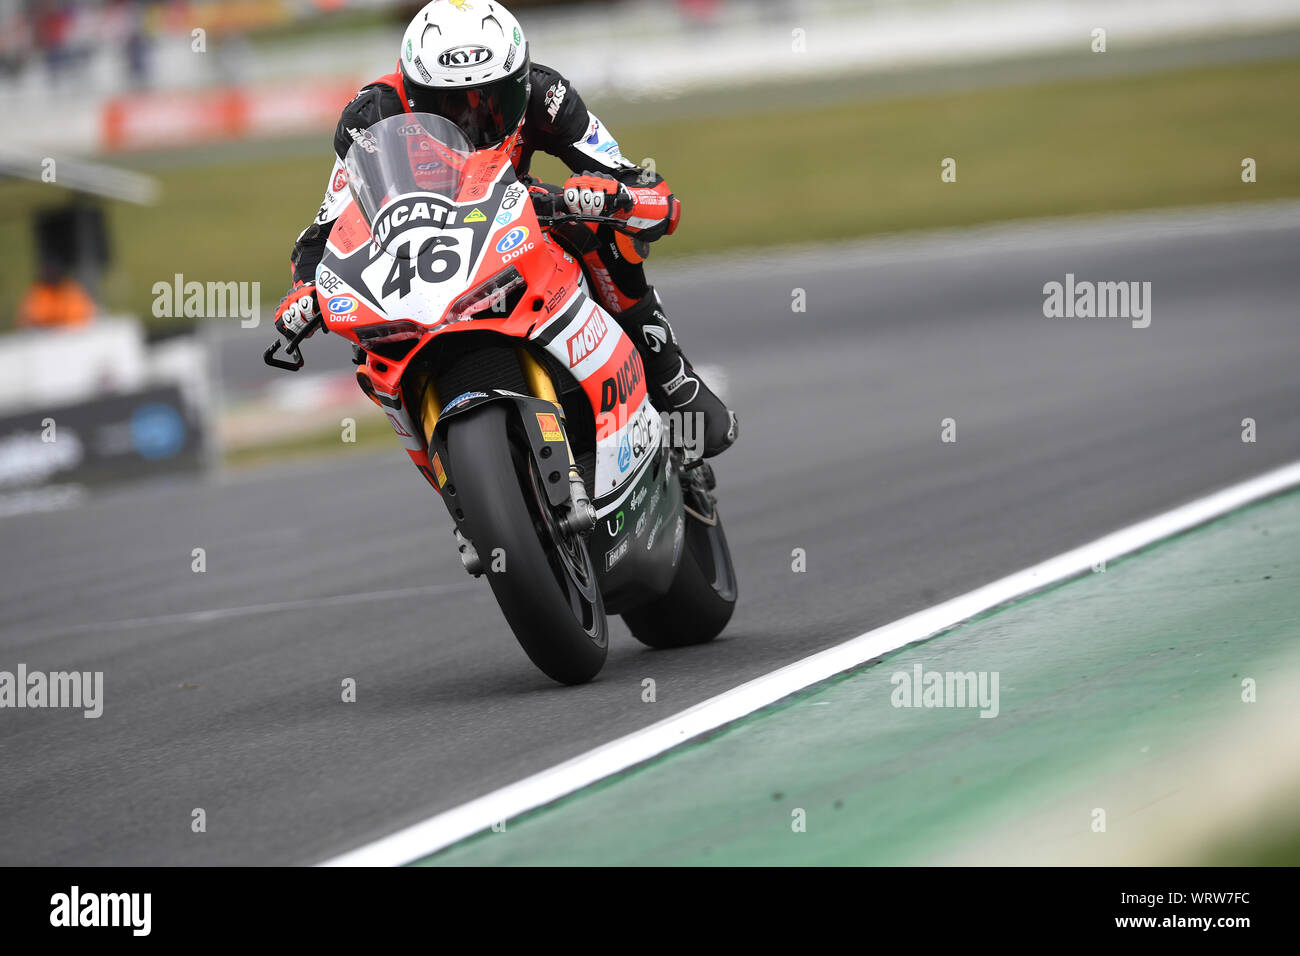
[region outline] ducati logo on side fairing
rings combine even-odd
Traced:
[[[644,374],[644,367],[639,353],[633,350],[614,377],[605,379],[602,383],[601,412],[611,412],[617,405],[626,403],[633,394],[635,387],[642,381]]]

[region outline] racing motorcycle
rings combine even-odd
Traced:
[[[608,613],[621,614],[637,640],[659,649],[711,641],[727,625],[737,597],[736,576],[716,502],[712,469],[669,434],[680,434],[649,402],[639,351],[615,320],[590,295],[580,262],[552,237],[552,228],[568,221],[626,226],[621,218],[567,214],[554,186],[519,179],[507,155],[474,148],[458,127],[441,117],[417,112],[384,119],[355,137],[344,162],[351,195],[333,227],[315,277],[321,317],[283,344],[278,338],[263,354],[268,365],[293,371],[302,367],[301,341],[320,326],[351,341],[358,385],[386,416],[412,461],[448,508],[463,565],[474,577],[485,576],[514,635],[534,664],[559,683],[576,684],[591,680],[602,668],[608,649]]]

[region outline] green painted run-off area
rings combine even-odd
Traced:
[[[1300,492],[1253,506],[997,611],[758,713],[703,741],[678,749],[648,764],[450,848],[425,862],[436,864],[911,864],[945,860],[957,846],[1016,829],[1020,820],[1049,810],[1082,781],[1130,776],[1213,734],[1250,707],[1253,718],[1284,704],[1264,693],[1254,705],[1242,701],[1242,678],[1263,682],[1295,651],[1300,620]],[[917,664],[925,671],[998,674],[998,715],[982,719],[979,708],[893,707],[896,674],[914,675]],[[1076,809],[1081,833],[1088,828],[1086,799]],[[1111,819],[1110,832],[1124,838],[1123,815]],[[796,809],[806,814],[806,832],[795,832]],[[1039,860],[1055,863],[1054,847],[1044,846]],[[1196,787],[1196,780],[1174,780],[1173,788]]]

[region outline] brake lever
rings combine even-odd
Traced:
[[[282,340],[278,338],[264,351],[264,362],[269,366],[289,371],[297,371],[305,365],[305,360],[301,354],[300,347],[302,341],[318,327],[324,328],[323,317],[317,316],[296,333],[285,344],[285,354],[296,358],[296,362],[283,360],[275,357],[281,346]]]
[[[274,357],[281,347],[282,341],[277,338],[264,352],[264,362],[269,366],[289,371],[296,371],[303,367],[305,363],[301,353],[286,349],[286,354],[296,355],[297,359],[296,363]]]

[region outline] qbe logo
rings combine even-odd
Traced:
[[[530,233],[526,226],[518,226],[505,234],[498,242],[495,247],[496,251],[501,254],[509,252],[517,247],[525,241]]]

